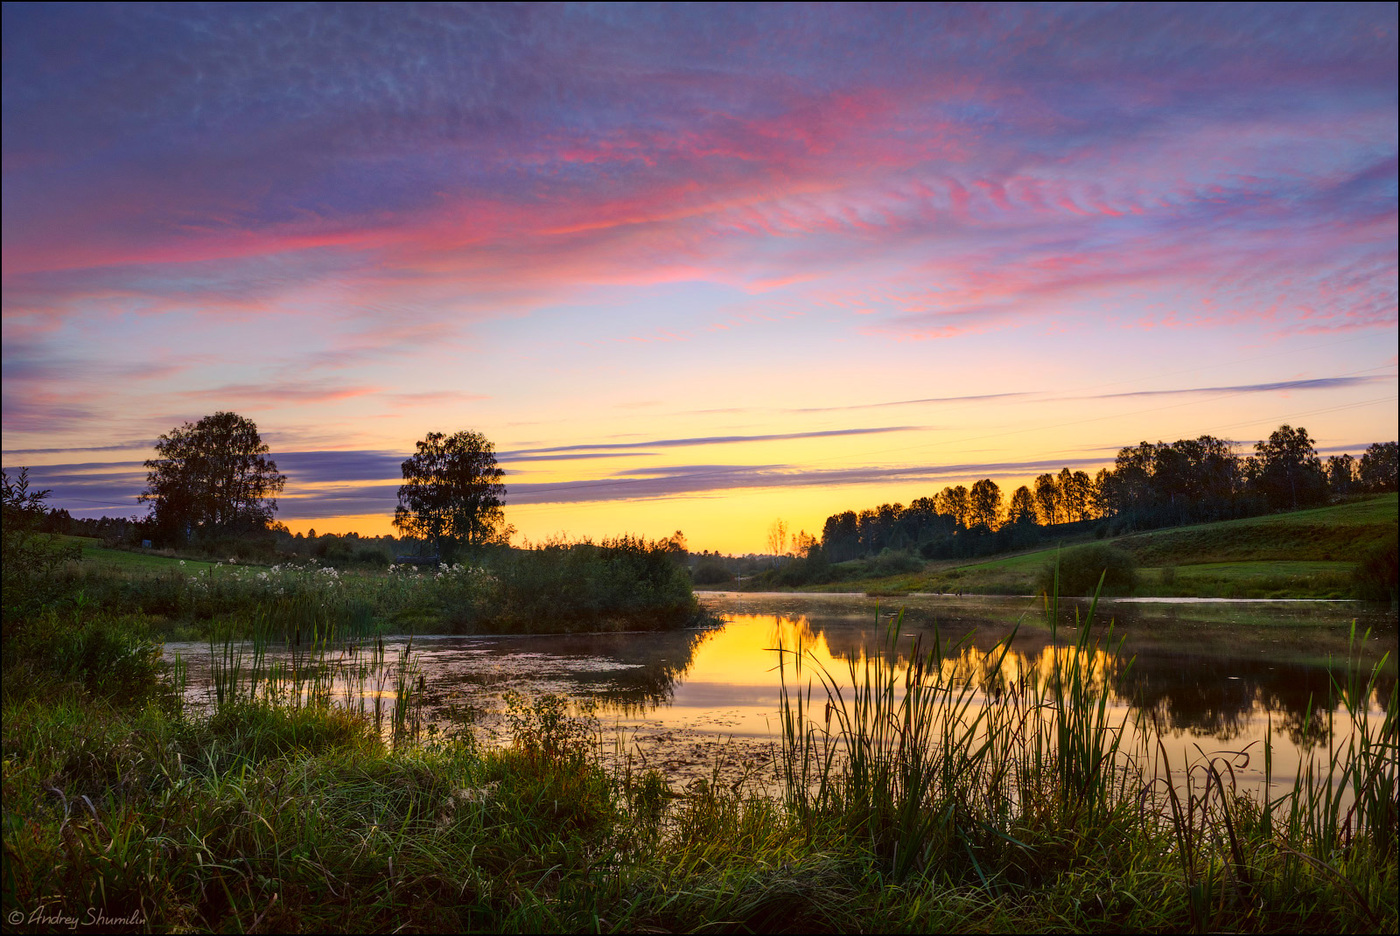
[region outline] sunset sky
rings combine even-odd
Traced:
[[[911,499],[989,476],[1008,490],[1049,469],[1101,467],[1124,445],[1213,434],[1250,446],[1282,423],[1306,426],[1325,455],[1397,436],[1397,5],[1002,6],[240,6],[3,5],[3,465],[23,466],[75,516],[134,516],[156,435],[222,409],[255,419],[288,481],[277,518],[295,530],[389,532],[402,461],[428,431],[478,430],[495,444],[508,488],[506,516],[523,537],[686,534],[691,548],[759,552],[774,518],[818,534],[827,514]]]

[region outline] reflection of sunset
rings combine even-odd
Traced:
[[[1262,787],[1264,775],[1263,739],[1267,734],[1272,743],[1274,793],[1290,784],[1306,749],[1326,748],[1323,718],[1315,714],[1310,737],[1299,734],[1304,709],[1325,699],[1326,671],[1273,664],[1253,670],[1239,660],[1221,660],[1227,676],[1157,654],[1119,655],[1109,648],[1107,630],[1092,641],[1078,671],[1091,699],[1108,692],[1106,715],[1110,731],[1124,730],[1121,747],[1147,769],[1180,771],[1211,757],[1230,756],[1238,780],[1248,788]],[[934,631],[907,617],[892,648],[887,627],[845,615],[734,613],[724,614],[729,623],[698,648],[688,669],[679,678],[670,709],[663,705],[647,716],[660,725],[694,730],[719,739],[735,736],[757,740],[778,738],[780,679],[774,647],[803,648],[802,673],[796,679],[793,657],[787,656],[788,689],[811,695],[815,712],[824,712],[827,695],[822,678],[850,701],[853,666],[857,680],[865,679],[866,665],[878,656],[894,668],[895,699],[903,699],[903,682],[915,636],[925,654],[933,649]],[[1073,670],[1075,632],[1066,628],[1055,647],[1038,630],[1016,640],[1004,655],[997,635],[1010,633],[1005,627],[981,628],[962,640],[942,641],[943,686],[969,686],[973,703],[965,717],[972,721],[985,706],[1008,706],[1035,696],[1053,698],[1057,659],[1063,675]],[[1293,698],[1288,687],[1303,684],[1303,698]],[[1048,726],[1052,710],[1041,708],[1038,715]],[[1380,712],[1380,697],[1371,699],[1372,712]],[[1305,687],[1320,680],[1318,696]]]

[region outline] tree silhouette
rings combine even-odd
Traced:
[[[1360,482],[1367,491],[1374,492],[1396,491],[1397,487],[1397,480],[1400,475],[1400,446],[1393,442],[1371,444],[1362,456],[1357,467]]]
[[[970,520],[969,527],[981,525],[994,530],[999,524],[1002,502],[1002,497],[999,487],[989,479],[984,479],[974,484],[971,491],[969,504]]]
[[[1034,497],[1027,486],[1023,485],[1015,490],[1011,498],[1008,512],[1007,523],[1011,525],[1028,525],[1032,526],[1036,524],[1036,510]]]
[[[1034,482],[1034,499],[1043,526],[1052,526],[1063,520],[1062,493],[1054,475],[1047,472],[1037,477]]]
[[[953,518],[958,525],[965,527],[971,525],[969,493],[965,486],[959,485],[954,487],[946,487],[937,496],[937,502],[942,513]]]
[[[284,489],[286,477],[279,473],[253,421],[234,413],[220,412],[161,435],[155,445],[157,457],[143,463],[148,472],[147,487],[137,500],[151,505],[149,516],[160,538],[184,540],[201,536],[235,534],[266,529],[278,507],[274,496]]]
[[[779,559],[785,552],[788,539],[787,526],[784,520],[777,518],[769,525],[767,536],[767,544],[775,566],[777,565]]]
[[[1259,486],[1273,508],[1294,508],[1324,501],[1326,497],[1326,477],[1312,440],[1303,427],[1295,429],[1285,424],[1273,432],[1268,440],[1255,445],[1259,467]]]
[[[496,466],[493,446],[481,433],[463,431],[449,437],[436,431],[417,443],[417,453],[401,464],[404,484],[400,487],[393,525],[407,536],[428,540],[436,546],[441,562],[452,562],[461,546],[473,551],[481,546],[507,543],[514,529],[504,523],[503,507],[506,488],[501,482],[504,472]]]

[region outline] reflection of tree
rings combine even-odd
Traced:
[[[1328,713],[1335,707],[1336,699],[1328,669],[1322,667],[1306,668],[1299,667],[1301,675],[1289,680],[1273,682],[1266,689],[1264,695],[1265,703],[1274,714],[1274,723],[1286,733],[1292,742],[1300,747],[1327,743],[1330,732]],[[1341,672],[1335,672],[1336,677],[1341,678]]]
[[[1296,745],[1326,740],[1328,731],[1325,716],[1331,682],[1326,668],[1190,655],[1138,655],[1132,667],[1116,678],[1116,692],[1144,712],[1156,716],[1157,723],[1174,733],[1209,734],[1223,741],[1240,736],[1257,707],[1272,713],[1275,725],[1281,727]],[[1307,723],[1310,705],[1324,715]]]
[[[631,634],[570,634],[551,638],[550,654],[564,657],[575,656],[582,658],[608,657],[633,668],[622,670],[610,669],[597,672],[579,671],[570,674],[583,692],[596,695],[627,716],[639,716],[670,702],[677,683],[691,666],[696,651],[715,631],[684,631],[648,632],[641,641]]]
[[[868,616],[857,619],[808,621],[812,634],[824,638],[831,657],[854,663],[879,656],[886,664],[898,667],[906,666],[916,639],[921,653],[928,653],[937,648],[947,657],[959,643],[986,653],[1009,631],[1006,621],[989,618],[981,619],[960,616],[955,625],[941,626],[930,615],[906,611],[902,618],[895,614],[883,614],[877,624]],[[899,638],[891,644],[889,631],[898,622]]]
[[[1397,681],[1395,675],[1382,675],[1376,680],[1374,705],[1383,711],[1387,708],[1395,690]]]
[[[1310,698],[1318,710],[1328,705],[1330,681],[1326,667],[1193,654],[1139,651],[1134,655],[1123,653],[1107,663],[1106,675],[1116,695],[1173,734],[1195,734],[1229,741],[1247,732],[1254,713],[1272,712],[1274,721],[1297,745],[1327,740],[1326,718],[1307,719]],[[900,638],[892,647],[889,641],[890,619],[882,619],[876,627],[870,616],[837,618],[814,616],[801,621],[813,636],[823,639],[832,657],[857,664],[877,656],[890,666],[905,667],[914,637],[920,638],[920,651],[928,653],[938,639],[943,655],[985,681],[993,661],[985,655],[1010,631],[1005,619],[959,616],[955,625],[937,628],[932,616],[907,613],[900,625]],[[1027,628],[1017,639],[999,683],[1030,671],[1049,672],[1047,634],[1039,628]],[[1383,702],[1394,690],[1395,679],[1378,681],[1376,694]],[[1068,613],[1067,625],[1074,621],[1074,608],[1062,607],[1062,614]]]
[[[1177,735],[1184,733],[1208,734],[1224,742],[1238,737],[1246,728],[1257,697],[1258,679],[1245,676],[1237,662],[1196,656],[1139,656],[1130,667],[1120,666],[1115,674],[1115,692],[1165,730]]]
[[[773,625],[768,635],[768,647],[803,653],[813,648],[817,640],[817,636],[812,630],[806,616],[799,616],[795,620],[782,615],[773,615]]]

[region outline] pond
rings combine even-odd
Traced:
[[[963,668],[989,668],[988,652],[1010,637],[1002,678],[1046,671],[1057,643],[1062,649],[1089,610],[1088,602],[1062,601],[1057,639],[1053,639],[1044,603],[1027,598],[912,596],[897,602],[850,595],[702,593],[701,600],[724,624],[707,630],[510,637],[414,637],[411,644],[416,676],[422,674],[421,715],[444,732],[467,726],[487,743],[506,741],[506,693],[558,693],[591,710],[600,727],[605,756],[614,761],[629,757],[634,769],[658,768],[677,786],[712,776],[776,791],[780,724],[779,646],[805,654],[801,686],[820,708],[827,697],[814,673],[823,668],[835,683],[849,687],[851,669],[879,656],[897,668],[904,664],[912,640],[958,645],[951,657]],[[1367,669],[1390,653],[1368,705],[1377,716],[1395,690],[1396,612],[1345,602],[1124,602],[1101,602],[1095,615],[1102,686],[1108,690],[1114,724],[1153,723],[1171,769],[1227,751],[1239,784],[1263,793],[1263,740],[1271,738],[1274,786],[1290,782],[1301,759],[1326,755],[1329,738],[1328,700],[1333,677],[1342,674],[1348,655]],[[166,657],[179,653],[188,665],[191,700],[208,699],[211,679],[209,647],[202,644],[167,644]],[[393,696],[393,677],[339,679],[330,695],[348,704]],[[384,641],[388,666],[408,645],[407,638]],[[792,683],[791,653],[785,675]]]

